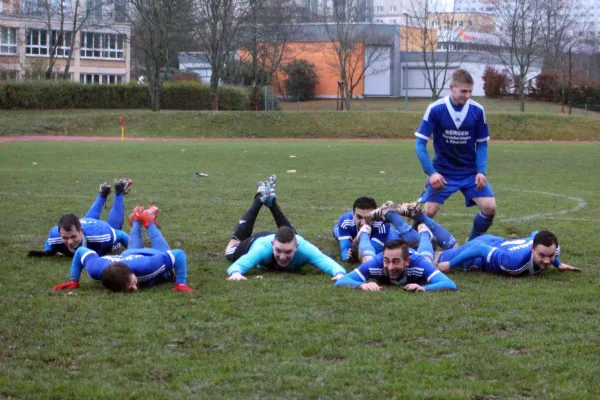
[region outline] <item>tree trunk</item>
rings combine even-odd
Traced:
[[[219,111],[219,107],[218,88],[218,77],[219,76],[214,73],[214,67],[213,69],[213,73],[211,76],[211,98],[212,110],[215,111]]]
[[[525,98],[524,87],[525,77],[521,75],[519,83],[519,97],[520,103],[519,108],[520,106],[520,111],[523,112],[525,111]]]

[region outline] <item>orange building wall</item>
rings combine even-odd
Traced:
[[[400,51],[406,51],[406,39],[408,35],[408,51],[411,52],[418,51],[422,51],[425,43],[426,47],[432,44],[434,49],[438,48],[437,47],[437,30],[433,30],[431,29],[427,31],[428,38],[425,38],[424,35],[423,30],[419,28],[412,28],[404,26],[400,28],[401,30]]]
[[[287,44],[284,58],[282,64],[285,64],[295,59],[304,59],[315,65],[315,72],[319,80],[315,90],[316,96],[337,96],[337,83],[340,79],[340,76],[333,44],[330,42],[293,42]],[[356,70],[360,71],[364,64],[364,48],[361,42],[355,54],[359,57],[359,64]],[[353,95],[362,95],[364,92],[364,77],[353,91]],[[282,72],[277,71],[274,86],[276,86],[276,81],[283,82],[287,76]],[[245,51],[241,50],[237,52],[240,59],[247,59],[248,55]],[[354,74],[358,77],[358,72]]]

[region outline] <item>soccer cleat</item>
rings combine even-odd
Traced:
[[[419,203],[415,202],[396,204],[394,211],[398,212],[402,216],[409,218],[414,218],[418,214],[422,213],[422,209]]]
[[[118,194],[123,193],[124,195],[128,194],[130,188],[133,183],[133,180],[129,178],[123,178],[121,179],[115,180],[115,194]]]
[[[133,219],[134,220],[136,220],[142,222],[142,216],[144,212],[144,207],[142,206],[136,206],[131,214],[128,219],[130,226],[132,226]]]
[[[384,221],[385,219],[386,214],[390,211],[394,211],[397,206],[394,202],[390,201],[386,201],[383,205],[376,209],[370,212],[369,216],[374,220],[380,220]]]
[[[110,195],[112,188],[112,186],[107,184],[108,183],[104,183],[99,186],[99,192],[100,196],[106,198]]]
[[[158,216],[159,212],[159,208],[154,205],[152,205],[146,209],[142,214],[141,221],[144,227],[148,229],[150,222],[154,222],[155,225],[160,228],[160,226],[156,220]]]
[[[271,188],[274,193],[276,186],[276,175],[272,175],[267,179],[267,183]]]
[[[265,194],[265,190],[267,183],[263,181],[260,181],[256,183],[257,188],[256,193],[256,195],[260,195],[262,198]]]
[[[431,242],[432,241],[436,240],[435,239],[432,232],[431,231],[424,223],[420,223],[422,224],[418,224],[417,229],[418,233],[420,234],[424,232],[426,232],[429,234]]]

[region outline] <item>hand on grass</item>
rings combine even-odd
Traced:
[[[412,284],[408,284],[403,288],[407,291],[412,292],[426,292],[426,289],[419,285],[414,283],[410,283]]]
[[[235,272],[230,276],[226,279],[229,280],[238,281],[243,280],[247,280],[247,278],[240,273],[239,272]]]
[[[56,291],[70,289],[74,289],[79,287],[79,282],[77,281],[72,280],[54,286],[52,289],[52,290]]]
[[[367,291],[381,291],[383,288],[376,283],[374,282],[369,282],[367,283],[361,284],[359,287],[360,290]]]

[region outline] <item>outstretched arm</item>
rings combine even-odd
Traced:
[[[254,243],[254,244],[247,253],[234,262],[227,270],[228,280],[247,280],[243,275],[244,275],[251,269],[262,263],[267,264],[272,256],[272,250],[270,246],[263,245],[259,243]]]
[[[84,268],[84,263],[86,259],[96,258],[98,257],[97,253],[85,247],[79,247],[75,253],[72,262],[71,267],[70,276],[68,281],[54,286],[52,290],[56,290],[73,289],[79,287],[79,282],[81,275],[81,273]]]
[[[332,276],[337,279],[341,276],[346,275],[346,270],[336,262],[332,259],[320,251],[316,246],[306,241],[301,244],[302,248],[302,252],[307,255],[308,262],[316,267],[322,271]]]

